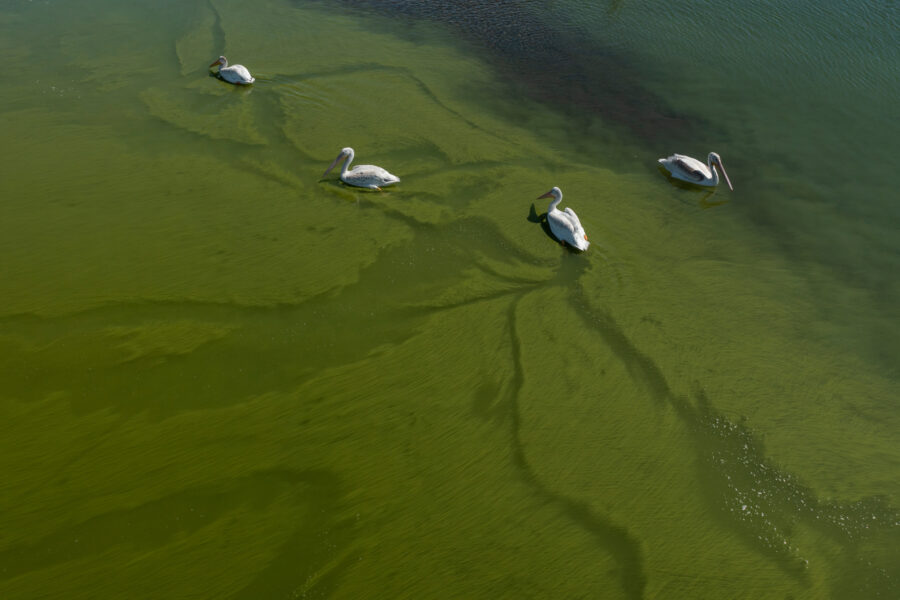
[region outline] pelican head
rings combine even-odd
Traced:
[[[562,193],[559,187],[554,186],[551,190],[540,196],[538,199],[542,199],[552,197],[556,200],[562,200]]]
[[[323,174],[322,178],[329,173],[342,159],[353,156],[354,150],[350,147],[346,147],[341,150],[337,156],[331,164],[326,170]]]
[[[221,56],[215,61],[209,65],[210,68],[217,65],[226,66],[227,64],[227,60],[225,56]]]
[[[717,164],[723,175],[729,188],[733,191],[733,187],[723,165],[721,158],[719,154],[715,152],[710,152],[708,156],[708,164],[712,165]]]

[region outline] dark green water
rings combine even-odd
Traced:
[[[900,205],[896,202],[900,66],[897,7],[892,3],[767,3],[741,9],[712,0],[655,8],[633,3],[548,2],[210,1],[140,3],[83,0],[66,3],[9,1],[0,8],[0,132],[0,598],[894,598],[900,595],[900,286]],[[676,151],[701,157],[719,151],[736,190],[700,191],[671,184],[654,160]],[[585,254],[570,254],[544,233],[542,192],[559,185],[593,241]],[[341,147],[350,145],[361,163],[381,164],[403,180],[381,194],[355,190],[321,174]],[[241,90],[210,77],[206,66],[220,54],[251,69],[258,82]]]

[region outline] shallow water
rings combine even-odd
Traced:
[[[0,86],[0,250],[4,276],[0,282],[0,490],[0,596],[5,598],[328,597],[893,598],[900,592],[898,301],[897,175],[886,161],[897,149],[898,11],[888,2],[733,6],[697,1],[656,10],[629,3],[310,2],[217,0],[134,6],[103,0],[11,3],[0,9],[0,49],[14,78]],[[654,160],[675,151],[699,156],[719,151],[736,189],[711,192],[671,184]],[[577,211],[593,244],[585,254],[568,253],[546,234],[539,195],[557,184]],[[341,147],[353,145],[359,162],[385,166],[403,181],[379,194],[353,189],[322,173]],[[222,53],[258,77],[252,88],[233,88],[209,75],[206,66]]]

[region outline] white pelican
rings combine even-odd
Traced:
[[[720,168],[729,188],[733,191],[732,185],[719,155],[715,152],[709,152],[708,161],[706,165],[694,158],[679,154],[674,154],[666,158],[661,158],[657,161],[664,166],[671,174],[675,178],[697,185],[712,187],[717,186],[719,182],[719,177],[716,165]]]
[[[556,209],[564,197],[559,187],[554,187],[549,191],[538,198],[554,197],[548,207],[547,218],[551,231],[558,240],[575,248],[582,251],[587,250],[590,244],[578,217],[570,207],[566,207],[565,212]]]
[[[222,79],[230,83],[240,85],[248,85],[253,83],[255,79],[250,73],[248,69],[242,65],[236,65],[228,66],[228,62],[225,56],[220,56],[217,60],[210,65],[210,68],[217,65],[221,65],[218,72]]]
[[[325,177],[341,160],[345,159],[340,175],[340,179],[347,184],[381,191],[381,186],[385,186],[400,182],[399,178],[381,167],[370,165],[359,165],[348,171],[349,167],[354,158],[354,150],[349,147],[344,147],[322,176]]]

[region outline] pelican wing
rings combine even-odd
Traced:
[[[564,212],[567,216],[570,223],[572,227],[572,231],[576,233],[581,232],[583,233],[583,228],[577,215],[570,207],[566,207]]]
[[[220,75],[227,81],[234,83],[252,83],[256,80],[252,76],[247,68],[242,65],[233,65],[220,70]]]
[[[349,170],[343,177],[343,180],[349,184],[360,187],[379,187],[399,182],[399,178],[380,167],[372,165],[359,165]]]
[[[576,213],[571,208],[567,207],[564,212],[554,209],[548,212],[547,217],[548,223],[553,234],[558,239],[581,251],[586,250],[590,245],[585,232]]]
[[[556,236],[562,240],[567,241],[574,239],[577,230],[576,226],[581,227],[576,215],[574,220],[570,217],[575,214],[567,207],[565,212],[557,210],[550,211],[547,215],[548,222],[551,226],[551,230]]]
[[[673,154],[668,160],[670,165],[692,180],[699,182],[711,178],[712,174],[709,171],[709,167],[696,159],[688,156],[677,154]]]
[[[684,161],[678,160],[676,163],[677,167],[686,175],[697,181],[702,181],[707,177],[698,169],[694,168],[688,163]]]
[[[567,207],[565,211],[569,218],[574,228],[574,246],[582,251],[587,250],[590,244],[585,231],[576,213],[571,208]]]

